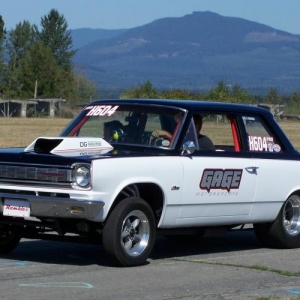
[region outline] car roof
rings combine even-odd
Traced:
[[[89,106],[91,105],[108,103],[113,104],[144,104],[148,105],[150,104],[167,106],[171,106],[188,110],[195,110],[216,111],[233,112],[252,113],[256,113],[268,115],[272,115],[270,111],[265,108],[262,108],[254,105],[240,104],[224,102],[218,102],[203,100],[186,100],[164,99],[137,99],[132,98],[128,99],[105,99],[99,100],[89,104]]]

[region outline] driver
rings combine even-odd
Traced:
[[[118,136],[118,132],[123,132],[123,125],[120,121],[116,120],[112,120],[114,121],[105,122],[104,125],[104,130],[103,139],[104,139],[108,142],[114,141],[118,140]],[[116,135],[117,135],[117,136],[113,136]],[[114,132],[115,130],[115,134]]]
[[[152,137],[157,138],[161,137],[170,141],[172,140],[173,134],[165,130],[155,130],[151,133]],[[174,118],[176,122],[176,126],[174,127],[177,128],[179,124],[180,126],[181,119],[182,121],[183,114],[182,112],[175,114]],[[175,131],[175,129],[174,128],[174,133]]]

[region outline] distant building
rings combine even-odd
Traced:
[[[0,100],[0,117],[28,117],[28,110],[32,107],[34,114],[33,112],[34,117],[43,112],[47,112],[49,117],[55,117],[55,113],[56,109],[61,113],[61,103],[66,101],[65,99],[57,98],[44,99],[40,98],[36,98],[28,100],[12,99]]]

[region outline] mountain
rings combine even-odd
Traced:
[[[180,88],[192,90],[206,90],[215,86],[221,79],[230,84],[238,84],[246,89],[261,92],[274,88],[282,92],[293,92],[299,90],[300,76],[300,36],[281,31],[265,25],[239,18],[222,16],[211,12],[196,12],[179,18],[163,18],[142,26],[118,32],[113,32],[114,36],[96,39],[80,47],[74,59],[75,64],[85,69],[89,78],[96,81],[101,89],[127,88],[139,85],[149,80],[158,89],[171,89]]]
[[[74,49],[78,49],[94,41],[104,39],[111,38],[117,36],[122,33],[126,31],[125,29],[113,30],[100,29],[80,28],[82,29],[70,30],[73,42],[73,47]]]

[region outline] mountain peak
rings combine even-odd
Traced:
[[[300,63],[299,59],[300,51],[300,37],[262,24],[235,17],[227,17],[208,11],[201,12],[197,11],[185,16],[159,19],[148,24],[127,30],[110,38],[95,41],[79,49],[74,60],[90,70],[90,76],[103,84],[120,87],[136,85],[149,80],[158,88],[168,88],[172,87],[190,89],[203,89],[214,85],[221,80],[227,79],[232,84],[238,84],[245,87],[262,86],[282,88],[293,86],[297,91],[300,78]]]

